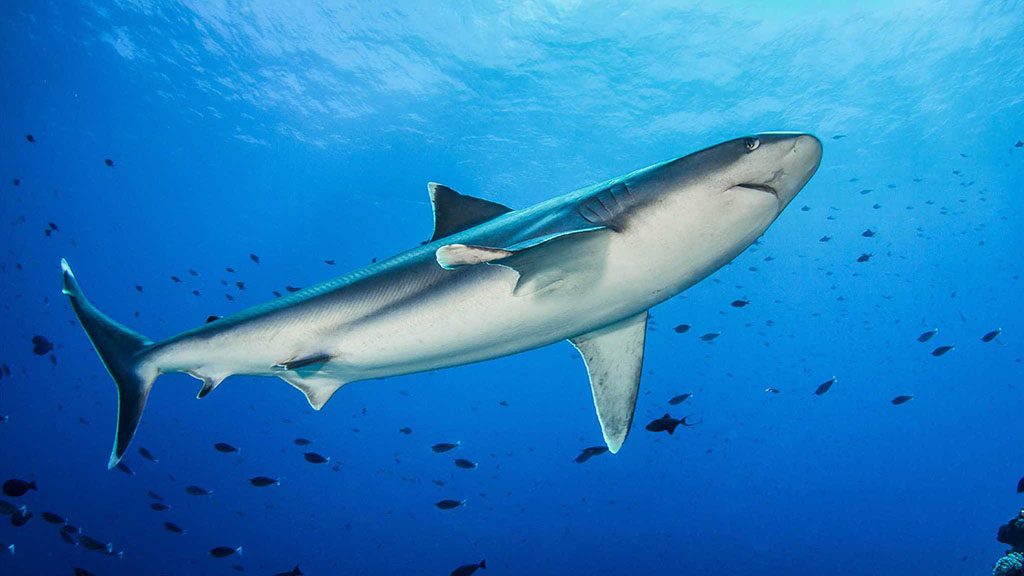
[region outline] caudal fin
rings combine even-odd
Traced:
[[[68,263],[62,258],[63,293],[68,296],[72,307],[107,370],[114,380],[118,390],[118,420],[114,445],[107,468],[114,468],[127,449],[139,423],[153,382],[158,375],[158,370],[144,361],[144,353],[153,345],[152,341],[116,322],[98,310],[84,295]]]

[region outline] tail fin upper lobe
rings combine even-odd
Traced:
[[[63,293],[68,296],[73,309],[105,366],[117,385],[119,402],[117,427],[114,445],[107,468],[113,468],[120,460],[129,445],[141,418],[153,382],[159,374],[157,368],[145,362],[145,352],[154,344],[149,339],[123,326],[102,313],[86,299],[66,260],[62,259]]]

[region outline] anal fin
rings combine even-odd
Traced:
[[[591,384],[594,402],[601,426],[604,439],[611,453],[618,451],[628,435],[634,414],[642,368],[648,311],[643,312],[601,329],[569,339],[584,359]]]
[[[332,358],[328,353],[320,353],[294,359],[274,365],[274,368],[281,371],[276,375],[304,393],[311,407],[319,411],[339,388],[348,381],[327,369]]]

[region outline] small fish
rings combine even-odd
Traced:
[[[148,496],[151,498],[155,500],[162,500],[164,499],[161,495],[150,490],[151,491],[147,491]]]
[[[772,387],[765,388],[765,392],[775,394],[779,394],[780,390],[776,388]]]
[[[450,576],[470,576],[475,573],[479,569],[486,569],[487,565],[485,560],[481,560],[478,564],[471,564],[463,565],[458,567],[450,573]]]
[[[53,350],[54,346],[45,336],[37,335],[32,337],[33,349],[33,353],[40,356],[48,354]]]
[[[135,474],[133,470],[126,464],[122,460],[114,467],[118,470],[129,476],[134,476]]]
[[[750,301],[746,300],[734,300],[731,304],[732,307],[737,308],[741,308],[745,307],[750,304]]]
[[[477,468],[478,464],[467,459],[462,458],[458,458],[454,460],[454,464],[459,468],[468,470]]]
[[[868,238],[873,237],[877,234],[876,233],[870,229],[866,229],[861,235],[864,237]]]
[[[137,292],[142,293],[143,291],[143,286],[141,285],[135,285],[135,288]]]
[[[259,256],[253,253],[250,253],[249,257],[254,263],[259,264],[260,260]]]
[[[819,242],[826,243],[824,242],[829,242],[832,238],[831,236],[825,235],[826,236],[822,236],[819,240]]]
[[[435,505],[438,509],[445,510],[449,510],[461,507],[465,505],[466,500],[459,501],[450,499],[444,499],[435,503]]]
[[[2,489],[3,493],[8,496],[16,498],[22,496],[30,490],[38,490],[35,480],[30,482],[16,478],[12,478],[4,482]]]
[[[335,260],[331,259],[326,259],[328,260],[324,260],[324,263],[328,265],[333,266],[335,265]]]
[[[90,571],[83,568],[78,567],[74,567],[74,576],[97,576]]]
[[[66,520],[61,516],[51,512],[42,512],[41,515],[44,521],[51,524],[63,525],[66,524]]]
[[[285,287],[285,290],[291,293],[297,292],[298,291],[302,288],[291,286],[290,285]]]
[[[933,329],[925,332],[919,335],[917,339],[918,342],[923,343],[928,341],[932,338],[938,333],[938,328]]]
[[[846,135],[844,134],[837,134],[832,137],[834,141],[835,140],[838,140],[846,137]]]
[[[691,326],[687,324],[680,324],[676,326],[675,325],[674,330],[675,332],[680,334],[685,333],[690,330]]]
[[[409,427],[404,427],[399,430],[399,431],[404,434],[409,435],[412,433],[412,429]]]
[[[144,458],[154,463],[158,463],[158,459],[146,448],[141,446],[138,449],[139,454]]]
[[[239,449],[229,444],[220,442],[214,444],[214,448],[218,451],[224,453],[235,453],[239,452]]]
[[[171,279],[173,283],[181,283],[181,281],[179,277],[171,275],[170,278]]]
[[[722,334],[717,332],[713,332],[711,333],[707,333],[701,336],[700,339],[705,342],[709,342],[714,340]]]
[[[692,426],[687,421],[687,416],[680,419],[675,419],[666,413],[663,417],[656,419],[647,424],[645,428],[649,431],[657,433],[658,432],[668,432],[671,436],[679,425],[688,426]]]
[[[819,385],[816,389],[814,393],[815,395],[819,396],[823,395],[828,392],[837,380],[834,376],[831,379],[824,382]]]
[[[574,461],[580,464],[587,462],[591,458],[608,452],[607,446],[596,446],[584,448]]]
[[[209,554],[217,558],[225,558],[236,554],[240,556],[242,555],[243,549],[241,546],[234,548],[222,546],[220,546],[210,549]]]
[[[30,133],[25,135],[25,138],[27,142],[31,143],[35,143],[37,141],[36,140],[33,134]]]
[[[79,535],[78,542],[85,548],[92,551],[97,551],[112,552],[112,543],[103,543],[87,535]]]
[[[257,477],[250,478],[249,482],[256,487],[265,487],[273,485],[280,485],[280,481],[277,479],[264,476],[255,476]]]
[[[891,400],[892,404],[897,406],[908,402],[915,397],[912,395],[901,395],[896,397]]]
[[[461,441],[453,443],[438,443],[432,446],[431,449],[434,453],[444,453],[456,449],[461,446]]]
[[[241,281],[236,281],[235,283],[236,287],[240,290],[245,290],[245,282]]]
[[[692,397],[692,393],[685,393],[675,396],[668,400],[668,403],[673,406],[678,405],[684,402],[691,397]]]
[[[196,485],[190,485],[185,488],[186,493],[193,496],[208,496],[212,495],[212,491]]]
[[[322,456],[321,454],[314,452],[304,452],[304,458],[307,462],[315,464],[321,464],[329,462],[330,458]]]
[[[1022,477],[1019,481],[1017,487],[1017,493],[1020,494],[1024,494],[1024,477]]]
[[[955,346],[949,345],[943,345],[945,346],[940,346],[934,349],[931,353],[934,357],[940,357],[953,350]]]
[[[16,527],[24,526],[33,516],[32,512],[28,511],[26,507],[23,506],[14,512],[11,517],[11,524]]]
[[[169,521],[165,521],[164,526],[167,531],[178,534],[184,534],[186,531],[177,525]]]
[[[313,443],[312,442],[312,441],[308,439],[304,438],[297,438],[293,440],[293,443],[298,446],[307,446]]]
[[[215,315],[211,315],[206,318],[206,322],[207,324],[218,320],[222,318],[221,316]]]
[[[171,506],[161,502],[155,502],[148,505],[152,510],[160,512],[165,511],[169,511],[171,508]]]
[[[104,160],[104,164],[108,167],[113,168],[114,166],[114,162],[113,160],[109,158],[105,158]]]
[[[856,262],[861,263],[868,262],[873,255],[874,254],[866,253],[862,253],[862,255],[857,258]]]
[[[1001,334],[1001,328],[997,328],[996,330],[991,331],[987,333],[981,337],[981,341],[986,343],[990,342],[996,338]]]
[[[300,569],[298,565],[295,565],[290,571],[277,573],[273,576],[302,576],[303,574]]]

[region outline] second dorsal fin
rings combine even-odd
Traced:
[[[434,230],[431,241],[448,236],[480,224],[513,210],[504,205],[475,197],[461,194],[450,188],[441,184],[432,182],[427,185],[434,212]]]

